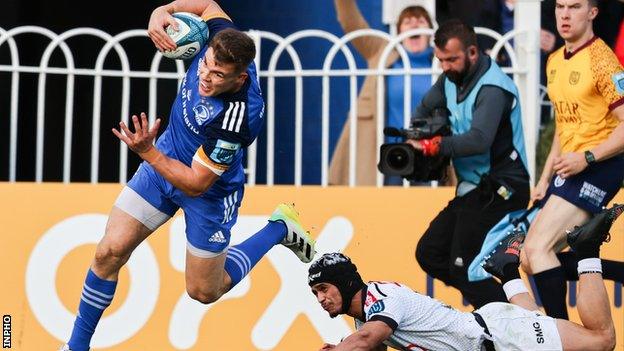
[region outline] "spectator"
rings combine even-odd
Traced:
[[[554,34],[557,33],[557,29],[555,19],[555,0],[544,0],[541,4],[541,22],[540,45],[542,55],[545,59],[555,48],[563,45],[563,39],[562,39]],[[542,83],[545,84],[545,78]]]
[[[376,83],[376,77],[370,75],[365,80],[357,101],[357,130],[356,159],[356,185],[376,185],[377,168],[376,163],[377,146],[375,142],[377,130],[377,118]],[[404,95],[403,76],[386,76],[386,126],[403,128],[403,101]],[[349,175],[349,141],[350,121],[347,119],[333,156],[329,171],[329,183],[335,185],[344,185],[348,183]],[[429,44],[430,35],[418,35],[404,39],[401,44],[408,54],[411,68],[431,68],[433,51]],[[370,28],[353,0],[335,0],[337,16],[345,34],[361,29]],[[397,23],[397,33],[417,28],[432,28],[432,21],[427,11],[421,6],[406,7],[400,14]],[[355,48],[366,59],[369,69],[378,67],[380,56],[387,43],[384,39],[368,36],[356,38],[352,42]],[[412,75],[411,84],[412,88],[411,95],[412,106],[416,106],[431,85],[431,75]],[[401,69],[404,63],[399,58],[398,52],[392,51],[386,63],[386,67]],[[388,183],[401,183],[401,178],[387,179]]]
[[[491,6],[498,10],[498,11],[494,18],[498,20],[498,26],[492,29],[503,35],[513,30],[514,28],[514,14],[515,0],[496,0]],[[500,50],[496,58],[497,62],[500,66],[510,66],[511,64],[508,53],[504,50]],[[495,40],[490,39],[491,43],[485,48],[492,48],[495,44]],[[489,14],[484,12],[481,17],[482,19]],[[513,45],[513,38],[508,42]],[[490,54],[489,50],[485,51]]]
[[[501,8],[501,29],[500,34],[504,34],[514,29],[514,14],[515,0],[500,0]]]

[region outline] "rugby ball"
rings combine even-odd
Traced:
[[[185,12],[179,12],[172,14],[178,24],[178,30],[177,31],[170,25],[165,29],[167,33],[177,45],[177,49],[170,51],[166,51],[162,53],[165,57],[173,59],[180,59],[185,60],[194,57],[201,49],[205,45],[208,38],[208,26],[200,17],[194,14]]]

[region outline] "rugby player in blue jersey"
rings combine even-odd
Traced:
[[[243,150],[254,141],[262,126],[264,106],[254,63],[255,47],[251,38],[239,31],[219,6],[213,0],[177,0],[153,10],[148,32],[158,50],[170,50],[176,47],[162,28],[175,21],[171,15],[175,12],[191,12],[202,16],[209,28],[209,42],[192,61],[173,104],[167,128],[154,144],[160,124],[160,118],[150,127],[145,113],[132,116],[133,133],[122,121],[113,133],[144,160],[135,174],[119,195],[111,211],[103,239],[99,243],[83,287],[78,313],[69,342],[62,349],[77,351],[88,350],[91,338],[105,308],[110,305],[116,288],[119,272],[137,246],[181,208],[184,212],[187,244],[186,261],[186,288],[190,297],[203,303],[213,303],[244,278],[265,253],[280,243],[291,249],[304,262],[310,262],[315,254],[314,241],[303,228],[293,207],[285,204],[279,205],[264,228],[239,245],[229,246],[231,229],[236,221],[244,190]]]

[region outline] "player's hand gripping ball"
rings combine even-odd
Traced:
[[[194,57],[201,49],[205,45],[208,38],[208,26],[200,17],[194,14],[185,12],[178,12],[173,14],[173,17],[177,20],[179,31],[175,31],[171,25],[165,29],[167,33],[176,44],[177,48],[172,51],[167,51],[163,52],[163,56],[173,59],[180,59],[185,60]]]

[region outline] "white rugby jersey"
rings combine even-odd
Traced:
[[[484,330],[476,321],[472,314],[458,311],[449,306],[427,296],[420,294],[401,284],[392,282],[369,282],[363,296],[364,302],[363,313],[366,321],[355,320],[357,330],[366,322],[378,320],[387,324],[393,329],[393,333],[383,344],[398,350],[441,350],[476,351],[481,350],[483,340],[486,338]]]

